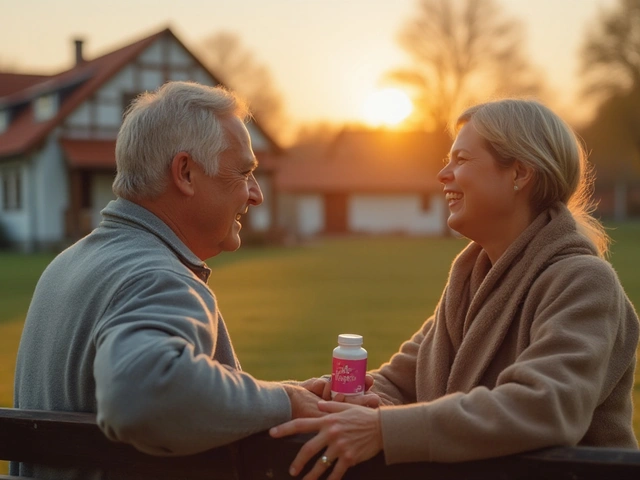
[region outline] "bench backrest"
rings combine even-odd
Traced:
[[[187,457],[156,457],[139,452],[129,445],[109,441],[97,427],[94,414],[37,411],[0,408],[0,459],[45,464],[53,466],[92,467],[110,471],[116,479],[118,473],[142,472],[159,479],[184,478],[187,471],[190,479],[211,479],[213,471],[217,479],[250,480],[259,479],[290,480],[288,469],[291,462],[309,436],[297,436],[284,439],[274,440],[265,433],[252,436],[240,442]],[[345,478],[373,480],[435,478],[462,479],[555,479],[596,480],[604,479],[625,480],[640,480],[640,451],[633,450],[575,447],[559,447],[529,453],[487,460],[454,464],[418,463],[385,466],[382,454],[350,469]]]

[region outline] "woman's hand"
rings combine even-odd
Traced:
[[[319,401],[318,407],[321,411],[331,414],[318,418],[296,419],[270,429],[270,435],[275,438],[279,438],[299,433],[318,432],[318,434],[306,443],[300,450],[291,465],[289,473],[293,476],[298,475],[313,456],[324,450],[323,456],[327,461],[318,460],[303,480],[317,480],[331,465],[335,465],[327,480],[340,480],[348,468],[358,463],[368,460],[381,451],[383,446],[379,414],[379,410],[345,403]]]
[[[300,383],[300,386],[308,390],[324,400],[331,400],[331,393],[330,395],[331,388],[331,377],[329,375],[319,378],[312,378],[307,380]]]
[[[346,396],[343,394],[337,394],[335,398],[331,399],[331,376],[327,375],[319,378],[312,378],[300,383],[300,385],[324,400],[331,400],[339,402],[345,402],[375,408],[381,405],[381,398],[376,394],[368,392],[373,385],[374,379],[372,375],[366,373],[365,380],[365,395],[360,395]]]

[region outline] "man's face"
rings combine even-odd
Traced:
[[[218,172],[214,177],[206,176],[200,165],[195,166],[198,172],[198,186],[193,204],[197,211],[196,218],[199,223],[197,227],[202,237],[196,241],[200,244],[199,257],[203,259],[209,258],[223,251],[233,251],[239,248],[241,242],[239,234],[241,227],[240,216],[247,212],[250,205],[256,206],[262,204],[263,198],[261,190],[253,174],[258,165],[251,147],[250,136],[243,122],[236,117],[231,117],[223,121],[229,146],[219,157]]]

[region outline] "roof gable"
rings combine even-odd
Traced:
[[[221,84],[216,78],[168,28],[159,32],[89,61],[85,61],[64,72],[51,76],[0,74],[0,99],[0,109],[9,109],[11,117],[8,129],[0,135],[0,158],[19,155],[39,146],[53,129],[60,125],[70,114],[146,50],[153,56],[152,46],[161,38],[169,39],[171,48],[180,50],[190,56],[192,60],[211,80],[212,84]],[[61,96],[57,113],[53,118],[43,122],[35,122],[32,104],[34,99],[48,93],[57,93]],[[278,151],[278,146],[256,123],[252,123],[266,140],[273,150]]]

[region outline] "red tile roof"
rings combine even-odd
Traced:
[[[68,165],[73,168],[79,168],[95,170],[111,170],[115,171],[116,166],[115,155],[115,140],[82,140],[64,139],[60,142],[65,155]]]
[[[20,154],[38,145],[50,131],[62,122],[64,118],[68,115],[103,84],[137,56],[147,47],[163,35],[173,35],[168,28],[155,34],[115,51],[93,60],[84,62],[67,71],[50,77],[46,81],[38,83],[35,87],[39,91],[54,91],[61,86],[78,81],[83,83],[72,91],[69,96],[62,101],[55,117],[47,121],[41,122],[35,122],[33,115],[33,111],[30,105],[19,113],[18,117],[12,120],[9,127],[0,137],[0,157],[10,156]],[[14,102],[19,100],[19,94],[28,92],[15,92],[7,98],[0,98],[0,101]]]
[[[44,81],[50,78],[50,76],[40,75],[20,74],[16,73],[0,72],[0,97],[4,97],[26,89]]]
[[[448,148],[443,143],[442,137],[423,132],[390,131],[378,130],[362,130],[352,131],[346,130],[339,134],[329,149],[324,154],[301,157],[292,156],[282,163],[276,177],[276,187],[282,191],[296,193],[326,193],[331,192],[386,193],[421,192],[439,191],[441,187],[436,178],[442,159]]]
[[[60,74],[49,76],[0,73],[0,106],[24,104],[16,118],[12,118],[8,129],[0,135],[0,159],[24,153],[40,145],[51,131],[58,125],[85,100],[154,42],[162,36],[170,36],[181,45],[192,55],[194,59],[204,70],[208,70],[170,30],[167,28],[150,36],[90,61],[86,61]],[[45,122],[35,122],[30,100],[41,94],[58,90],[66,86],[76,86],[62,102],[55,117]],[[266,138],[273,154],[281,153],[281,149],[271,137],[264,131],[260,125],[254,122],[255,126]],[[274,158],[264,159],[263,166],[266,169],[274,168]],[[213,75],[214,82],[221,84]],[[264,153],[258,157],[264,157]]]

